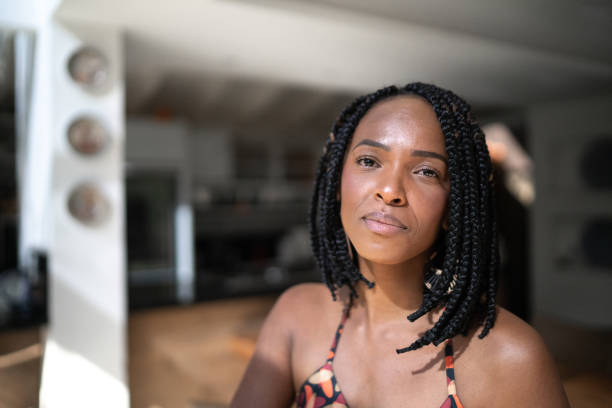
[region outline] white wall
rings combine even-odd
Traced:
[[[229,129],[221,129],[195,128],[192,133],[190,149],[191,160],[194,177],[195,182],[209,181],[220,182],[226,182],[232,179],[234,175],[234,165],[231,134]]]
[[[37,29],[48,22],[49,17],[52,15],[63,0],[21,0],[17,1],[9,0],[0,0],[0,26],[12,29]]]

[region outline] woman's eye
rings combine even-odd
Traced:
[[[421,174],[427,177],[439,177],[439,175],[435,170],[428,168],[422,168],[417,171],[418,174]]]
[[[374,159],[367,157],[361,157],[363,158],[359,158],[357,161],[358,164],[364,167],[376,167],[379,165],[378,164]]]

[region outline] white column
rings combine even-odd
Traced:
[[[127,308],[126,303],[125,242],[123,163],[124,137],[124,96],[122,38],[119,31],[110,27],[80,26],[50,20],[46,28],[38,33],[36,52],[46,55],[46,71],[50,77],[38,79],[48,90],[50,124],[44,129],[38,129],[48,142],[51,163],[49,203],[49,325],[44,354],[40,395],[40,407],[129,407],[129,397],[127,382],[126,333]],[[93,46],[104,54],[110,63],[110,89],[100,94],[92,94],[74,83],[66,68],[71,54],[83,45]],[[67,206],[69,194],[75,186],[85,181],[92,182],[100,188],[110,204],[109,217],[99,225],[91,226],[83,224],[71,216]],[[110,143],[100,155],[93,157],[84,157],[73,150],[67,141],[67,131],[71,121],[83,114],[93,116],[102,122],[110,133]]]
[[[176,265],[176,293],[178,302],[185,304],[193,302],[195,295],[195,278],[194,243],[195,239],[194,228],[194,219],[191,195],[192,187],[190,155],[185,152],[183,161],[178,170],[177,201],[177,205],[175,211],[175,243]]]

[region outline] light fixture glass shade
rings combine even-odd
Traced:
[[[72,54],[68,62],[68,70],[72,79],[77,83],[87,89],[93,91],[102,91],[106,86],[110,75],[110,66],[106,57],[98,50],[90,46],[83,46]]]
[[[110,203],[98,186],[92,183],[83,183],[73,189],[69,196],[68,203],[68,208],[71,215],[84,224],[93,226],[102,224],[108,217],[110,213]]]
[[[100,122],[90,117],[81,117],[74,120],[70,125],[68,132],[68,139],[71,146],[79,153],[86,156],[91,156],[99,154],[106,146],[110,139],[108,132]]]

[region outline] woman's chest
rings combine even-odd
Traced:
[[[350,408],[371,407],[403,407],[436,408],[440,407],[448,396],[448,386],[443,353],[418,351],[411,355],[398,355],[393,347],[388,350],[377,350],[373,347],[370,352],[349,347],[338,351],[334,364],[333,369],[336,380]]]
[[[342,336],[332,351],[333,344],[324,345],[318,338],[304,339],[303,345],[297,342],[293,359],[295,390],[312,396],[317,393],[324,397],[326,391],[335,398],[341,394],[344,401],[352,408],[367,407],[440,407],[448,396],[443,347],[429,347],[406,354],[398,355],[394,350],[399,346],[384,342],[367,342],[357,336]],[[301,395],[302,400],[308,395]]]

